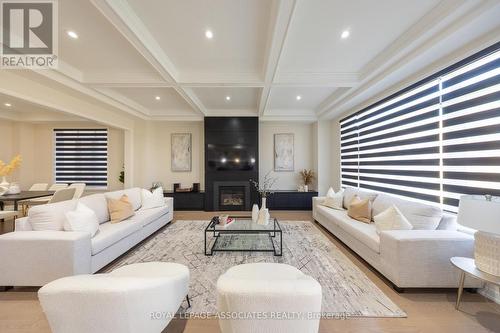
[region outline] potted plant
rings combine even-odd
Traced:
[[[314,171],[312,170],[302,169],[299,173],[301,177],[304,184],[304,191],[307,192],[308,190],[308,185],[311,184],[315,177]]]

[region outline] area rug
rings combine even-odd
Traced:
[[[134,263],[156,261],[181,263],[189,267],[191,280],[189,290],[192,307],[183,310],[192,313],[216,314],[216,283],[219,276],[232,266],[245,263],[264,262],[285,263],[296,267],[306,274],[312,276],[321,284],[323,293],[322,312],[325,316],[338,317],[406,317],[406,313],[395,304],[320,231],[311,222],[301,221],[280,221],[283,232],[283,256],[279,257],[267,252],[217,252],[212,256],[204,256],[204,230],[209,221],[176,221],[108,267],[105,271],[110,271],[118,267]]]

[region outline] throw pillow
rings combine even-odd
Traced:
[[[339,192],[331,194],[332,193],[327,193],[327,195],[325,199],[324,199],[322,203],[323,205],[334,209],[343,210],[343,190],[340,190]]]
[[[355,195],[351,201],[348,208],[348,216],[358,221],[366,223],[371,223],[371,212],[372,210],[371,205],[371,201],[368,199],[361,200],[359,196]]]
[[[92,238],[97,232],[99,228],[99,221],[94,211],[82,203],[78,203],[76,209],[72,211],[66,212],[66,220],[64,224],[64,231],[81,231],[90,233]]]
[[[64,231],[64,223],[66,218],[65,213],[72,210],[76,207],[76,200],[70,200],[51,204],[40,205],[34,206],[29,209],[28,216],[28,221],[34,231],[45,231],[43,230]]]
[[[107,197],[108,208],[110,216],[110,223],[117,223],[122,221],[134,215],[134,211],[132,205],[128,199],[128,195],[123,194],[119,200]]]
[[[142,209],[148,209],[152,208],[161,207],[165,205],[165,201],[163,193],[163,187],[159,187],[152,191],[151,193],[149,190],[143,189],[141,190],[142,204]]]
[[[326,197],[333,197],[335,194],[335,192],[332,187],[330,187],[327,192],[326,195]]]
[[[392,205],[384,211],[378,214],[373,217],[375,224],[377,232],[379,235],[381,231],[390,230],[409,230],[414,229],[412,225],[395,205]]]

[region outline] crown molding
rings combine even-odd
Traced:
[[[179,85],[187,87],[206,86],[232,86],[255,87],[263,87],[264,83],[260,75],[256,73],[219,73],[215,74],[207,73],[195,73],[197,72],[187,73],[183,72],[180,77]]]
[[[165,81],[158,77],[156,73],[115,72],[104,72],[100,71],[102,72],[86,73],[83,76],[83,83],[94,86],[99,85],[103,86],[106,85],[115,85],[119,84],[138,85],[152,85],[173,86],[173,83]]]
[[[271,122],[275,121],[284,122],[299,122],[312,123],[318,121],[318,119],[316,116],[298,115],[292,115],[294,116],[288,115],[270,115],[266,114],[266,115],[259,117],[259,121],[264,122]]]
[[[335,87],[353,87],[359,83],[359,74],[354,72],[341,73],[339,72],[322,73],[314,72],[281,72],[277,74],[272,86],[293,86],[306,87],[310,86]]]
[[[175,121],[179,121],[200,122],[204,120],[204,116],[197,114],[199,115],[154,115],[150,117],[151,122],[152,121],[167,121],[171,122]]]
[[[229,116],[227,112],[230,112],[230,116],[251,117],[259,116],[258,115],[256,109],[208,109],[207,112],[208,110],[207,116]]]

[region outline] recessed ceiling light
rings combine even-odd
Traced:
[[[303,98],[299,95],[297,95],[296,98],[297,101],[301,100]]]
[[[68,32],[67,30],[67,35],[70,37],[74,39],[78,39],[79,36],[78,35],[76,32],[69,30]]]
[[[156,101],[157,100],[160,100],[162,98],[159,96],[155,96]]]
[[[206,30],[205,33],[206,38],[208,39],[212,39],[214,35],[212,31],[210,30]]]
[[[227,96],[225,97],[226,101],[230,101],[231,99],[231,97],[229,96]]]
[[[348,30],[344,30],[343,32],[342,30],[341,37],[343,39],[345,39],[349,37],[350,35],[350,31]]]
[[[5,103],[3,104],[7,107],[11,107],[13,105],[9,103]]]

